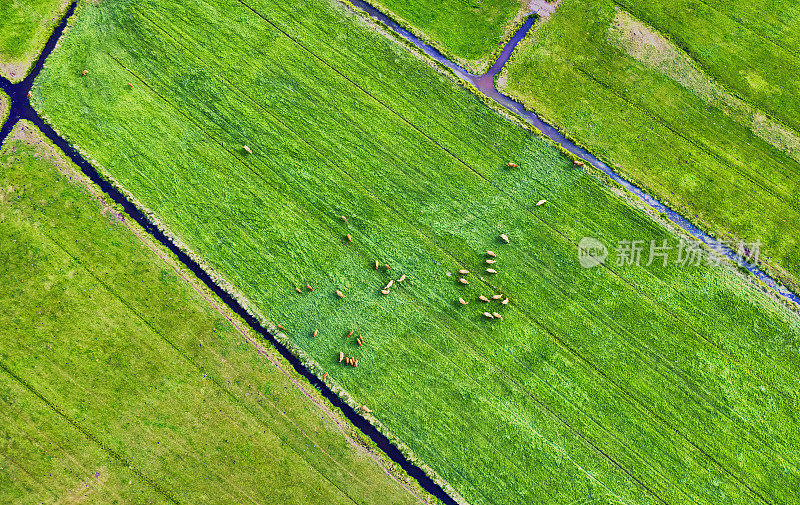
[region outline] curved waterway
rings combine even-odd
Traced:
[[[107,181],[102,178],[94,167],[72,146],[45,123],[31,105],[27,96],[47,57],[54,48],[77,4],[73,3],[50,38],[29,75],[21,83],[14,84],[0,76],[0,87],[11,99],[11,108],[9,118],[0,128],[0,147],[19,119],[29,120],[39,128],[45,136],[82,170],[85,175],[116,203],[122,206],[126,214],[135,221],[155,239],[169,249],[177,258],[186,267],[254,330],[279,351],[295,370],[319,390],[332,405],[340,410],[353,425],[368,437],[426,491],[447,505],[457,505],[456,501],[449,495],[421,469],[413,463],[381,432],[335,393],[313,373],[307,369],[293,353],[264,328],[258,320],[246,311],[238,301],[216,284],[206,271],[194,260],[171,241],[164,233],[151,223],[139,209]]]
[[[734,262],[744,267],[763,283],[771,288],[782,297],[794,303],[800,309],[800,297],[789,290],[779,282],[757,267],[745,261],[733,250],[702,231],[684,217],[620,175],[604,163],[566,137],[554,127],[546,122],[535,113],[526,109],[522,104],[499,92],[495,86],[495,79],[519,43],[526,35],[538,17],[535,13],[529,14],[525,22],[504,47],[499,56],[489,71],[480,75],[470,73],[447,58],[434,48],[427,44],[377,9],[363,0],[348,0],[354,5],[421,50],[430,57],[447,67],[459,77],[469,82],[488,97],[504,108],[519,116],[532,126],[566,150],[592,165],[649,206],[665,216],[684,231]]]

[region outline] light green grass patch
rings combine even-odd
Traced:
[[[795,70],[800,64],[800,44],[797,33],[792,28],[800,17],[800,5],[790,2],[782,2],[779,8],[767,0],[748,1],[740,0],[718,3],[710,3],[697,0],[665,0],[658,2],[640,2],[624,0],[617,5],[666,35],[694,59],[709,76],[733,94],[796,132],[800,130],[800,81]]]
[[[71,2],[70,0],[13,0],[0,3],[0,75],[9,79],[12,83],[22,81],[30,70],[53,30],[59,23]]]
[[[0,125],[4,124],[10,113],[10,100],[8,96],[4,92],[0,91]]]
[[[446,0],[442,2],[432,2],[428,0],[419,0],[412,2],[392,0],[378,0],[370,3],[377,7],[464,68],[473,73],[479,74],[489,69],[493,62],[493,57],[501,45],[513,35],[511,32],[521,20],[523,15],[530,11],[524,0]]]
[[[31,123],[20,121],[0,151],[0,260],[4,266],[0,273],[0,324],[4,338],[0,339],[0,503],[88,502],[95,503],[226,503],[250,501],[261,503],[426,503],[435,501],[389,462],[273,350],[228,311],[142,229],[126,220]]]
[[[636,60],[674,80],[707,101],[711,105],[719,108],[738,122],[748,127],[762,139],[791,156],[795,161],[800,161],[800,137],[784,125],[772,120],[737,97],[726,91],[716,84],[699,69],[694,61],[668,40],[626,12],[620,11],[609,28],[610,41]],[[754,78],[758,78],[766,84],[757,74],[753,74]]]

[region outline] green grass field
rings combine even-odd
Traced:
[[[719,19],[714,10],[698,2],[696,14],[684,16],[687,2],[638,3],[631,8],[635,16],[646,14],[642,21],[662,27],[662,16],[673,16],[661,35],[621,9],[629,7],[602,0],[583,2],[564,0],[555,15],[524,39],[500,76],[504,91],[544,117],[632,180],[712,234],[732,240],[762,241],[762,256],[768,270],[798,292],[800,268],[800,181],[800,136],[797,132],[797,78],[786,75],[800,64],[784,59],[784,52],[765,53],[765,39],[745,36]],[[771,90],[769,97],[743,89],[734,75],[749,75]],[[715,8],[739,12],[743,17],[752,3],[728,2]],[[781,10],[787,17],[799,12],[797,6]],[[760,24],[773,22],[778,14],[765,15]],[[787,44],[795,44],[796,37],[780,37]],[[678,44],[673,46],[663,36],[664,32]],[[784,68],[783,73],[774,71],[775,64]],[[723,42],[733,36],[738,42]]]
[[[800,132],[800,79],[796,70],[800,65],[800,32],[796,29],[800,19],[800,5],[793,2],[775,2],[770,0],[717,2],[709,3],[698,0],[672,0],[653,2],[622,0],[618,5],[662,32],[666,33],[704,69],[730,91],[794,130]]]
[[[0,2],[0,75],[14,82],[22,81],[28,73],[52,32],[59,23],[71,2],[67,0],[10,0]]]
[[[460,0],[448,0],[434,4],[426,0],[413,1],[379,0],[370,3],[389,15],[395,20],[411,30],[461,66],[474,73],[483,73],[493,64],[493,53],[512,35],[511,31],[526,11],[520,0],[472,0],[468,2]]]
[[[96,199],[97,190],[29,123],[19,123],[0,151],[0,290],[2,338],[0,342],[0,503],[299,503],[418,503],[431,498],[411,483],[402,484],[388,473],[384,457],[273,350],[260,347],[259,339],[236,317],[221,309],[219,300],[193,283],[167,252],[154,245],[137,225],[119,220],[116,209]]]
[[[195,0],[180,2],[135,1],[85,5],[34,87],[34,102],[52,124],[156,215],[163,224],[237,288],[267,320],[286,327],[286,335],[331,375],[326,379],[373,409],[377,419],[471,503],[795,503],[800,461],[796,412],[800,395],[797,358],[800,330],[797,315],[757,289],[733,268],[658,266],[580,268],[576,244],[587,235],[613,246],[618,240],[677,241],[677,237],[563,156],[552,145],[510,122],[337,3]],[[509,295],[509,305],[491,304],[505,319],[488,321],[477,295]],[[497,251],[496,275],[485,274],[485,249]],[[338,363],[339,351],[360,360],[357,369]],[[408,277],[383,296],[380,288],[403,275]],[[457,282],[459,269],[471,270],[468,287]],[[364,334],[364,347],[346,334]],[[497,240],[500,232],[510,235],[510,245]],[[309,282],[314,292],[295,292]],[[374,269],[375,260],[392,268]]]

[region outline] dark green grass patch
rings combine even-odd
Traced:
[[[726,90],[727,80],[716,83],[717,89],[692,89],[631,57],[613,43],[610,28],[621,9],[608,1],[593,1],[588,9],[585,3],[565,0],[551,19],[524,40],[504,70],[505,90],[602,158],[614,164],[619,172],[712,234],[729,240],[761,241],[761,257],[767,269],[796,290],[800,265],[798,224],[800,220],[798,149],[786,149],[760,135],[750,122],[756,101],[746,105]],[[740,111],[731,111],[728,103],[742,103]],[[708,98],[726,92],[726,100]],[[738,45],[717,45],[719,51]],[[774,61],[763,55],[764,66]],[[695,23],[699,21],[692,16],[683,17]],[[786,102],[787,111],[798,111]],[[754,71],[766,69],[755,65]]]
[[[58,24],[72,0],[14,0],[0,2],[0,74],[13,82],[18,82],[24,79],[52,32]]]
[[[90,502],[95,503],[228,503],[252,501],[263,503],[417,503],[431,498],[412,484],[400,484],[348,422],[340,416],[273,350],[256,351],[256,337],[237,318],[217,309],[219,300],[188,282],[169,256],[147,240],[145,232],[116,218],[114,209],[90,196],[74,166],[67,163],[28,122],[21,122],[0,152],[0,293],[2,338],[0,342],[0,503]]]
[[[144,1],[86,6],[37,83],[34,100],[52,123],[234,286],[339,383],[471,503],[571,503],[590,499],[610,503],[790,501],[799,473],[797,346],[800,330],[796,315],[749,284],[732,267],[618,267],[612,255],[606,268],[581,269],[577,245],[583,237],[596,237],[613,249],[619,240],[678,241],[676,237],[576,166],[551,145],[500,116],[342,6],[327,3],[217,0],[166,3]],[[510,304],[490,303],[505,319],[487,321],[479,294],[510,296]],[[498,252],[497,275],[485,273],[487,248]],[[339,351],[359,359],[357,369],[338,363]],[[469,286],[458,283],[459,269],[468,269]],[[352,330],[365,337],[361,347],[347,334]],[[391,280],[396,280],[388,295],[379,292]],[[498,240],[499,233],[510,235],[510,245]],[[90,68],[84,79],[73,69]]]

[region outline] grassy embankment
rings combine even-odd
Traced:
[[[415,2],[392,0],[377,0],[369,2],[434,47],[453,61],[473,73],[479,74],[488,70],[502,45],[513,35],[513,30],[522,19],[522,15],[529,11],[519,0],[472,0],[468,2],[457,0],[446,0],[433,5],[427,1]]]
[[[5,503],[195,503],[419,503],[414,494],[425,495],[412,484],[402,486],[387,474],[385,464],[346,420],[327,406],[325,400],[276,353],[259,345],[260,339],[220,306],[219,300],[204,290],[136,225],[119,219],[115,209],[96,198],[99,192],[25,120],[17,125],[0,152],[0,293],[0,329],[0,502]]]
[[[765,268],[797,292],[800,269],[800,134],[800,91],[796,70],[800,65],[798,36],[783,23],[800,16],[800,8],[788,6],[778,11],[762,6],[755,17],[748,11],[763,2],[724,2],[713,6],[691,1],[616,3],[604,0],[585,2],[564,0],[554,16],[524,39],[501,75],[502,90],[534,110],[641,186],[710,233],[729,240],[761,241]],[[637,19],[623,10],[630,9]]]
[[[342,386],[472,503],[569,503],[590,498],[608,502],[792,502],[800,459],[796,412],[798,398],[797,351],[800,329],[797,317],[728,268],[616,267],[581,269],[575,244],[584,236],[594,236],[611,246],[623,238],[677,242],[677,238],[563,157],[554,147],[501,117],[344,8],[323,3],[252,2],[252,8],[223,0],[86,4],[58,52],[52,55],[34,91],[34,102],[54,124],[252,302],[266,319],[285,326],[288,337],[329,372],[328,383]],[[510,305],[491,304],[505,320],[486,321],[478,295],[510,295]],[[498,251],[497,275],[483,274],[486,248]],[[337,363],[340,350],[361,360],[357,369]],[[383,296],[379,289],[404,273],[408,278]],[[456,282],[461,268],[471,269],[468,287]],[[366,338],[362,348],[345,335],[352,329]],[[512,244],[499,243],[498,233],[509,234]],[[373,269],[376,259],[393,269]],[[309,282],[314,292],[295,292]]]
[[[6,121],[10,112],[10,104],[9,97],[2,91],[0,91],[0,126]]]
[[[44,46],[53,30],[59,23],[72,0],[14,0],[0,2],[0,75],[14,82],[22,81],[28,73]]]

